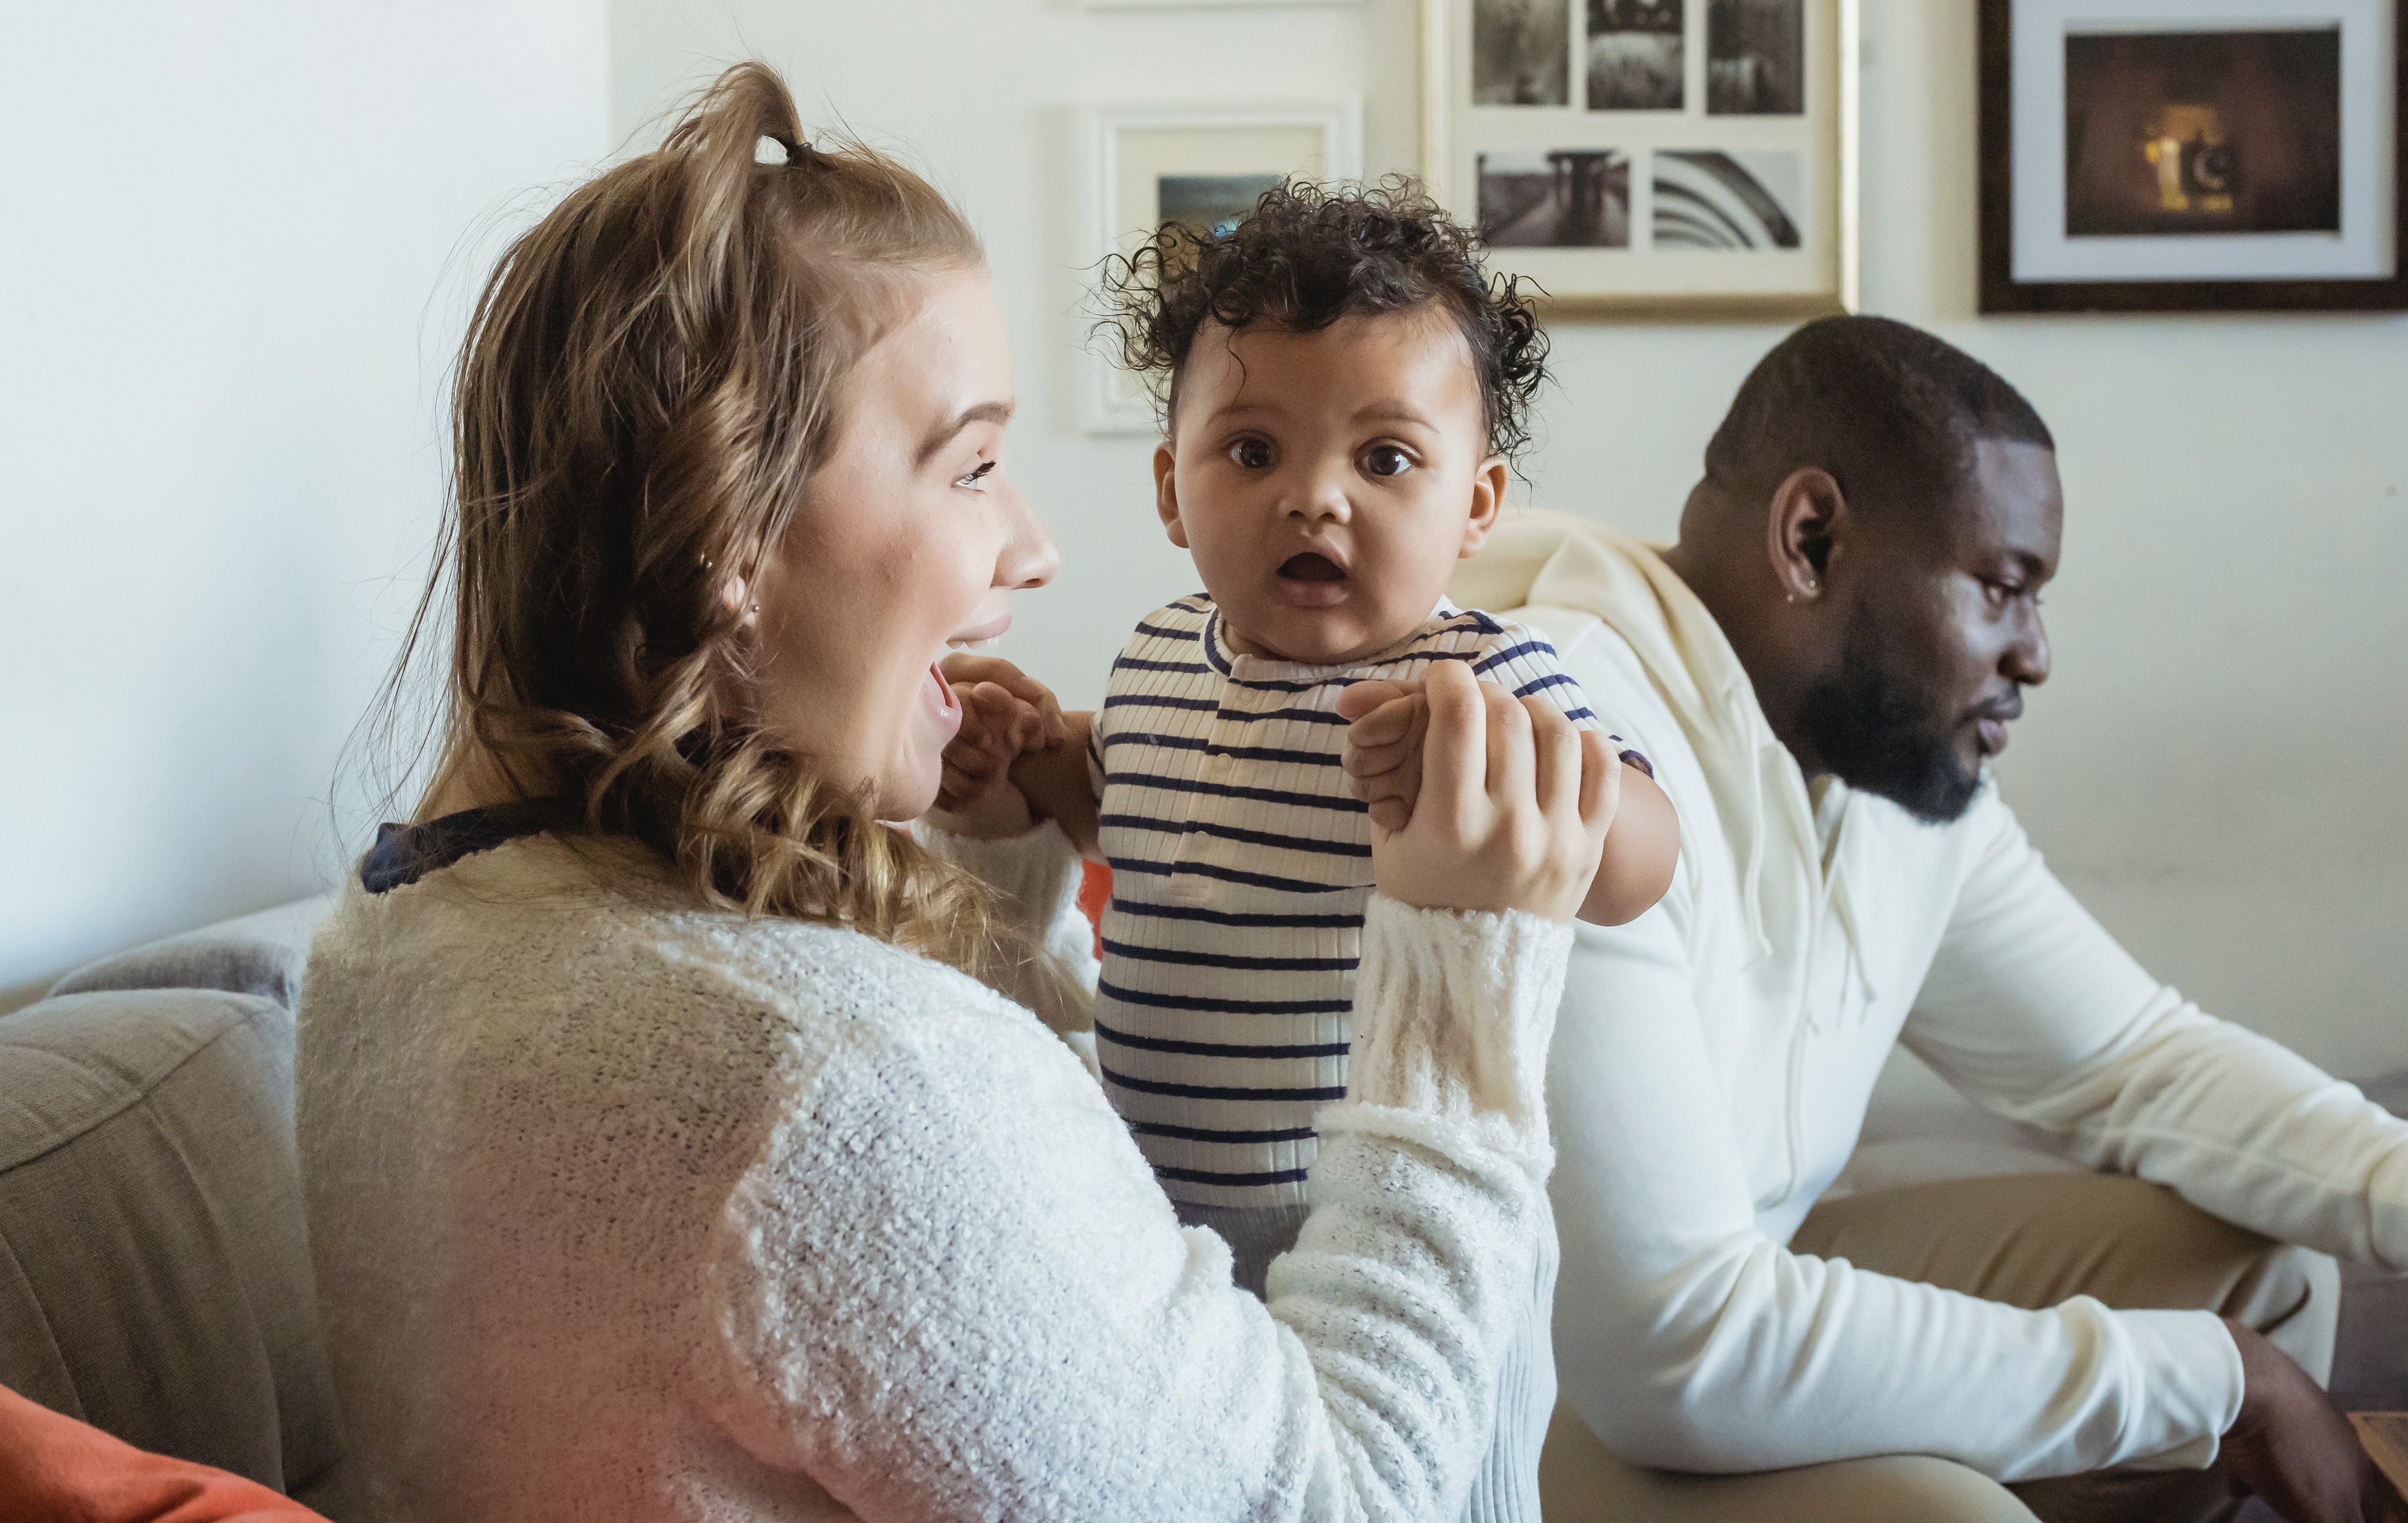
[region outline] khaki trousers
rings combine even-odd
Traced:
[[[2266,1239],[2203,1213],[2163,1188],[2123,1175],[2046,1174],[1961,1180],[1881,1191],[1823,1203],[1809,1215],[1791,1244],[1792,1250],[2034,1310],[2086,1293],[2114,1308],[2211,1309],[2257,1328],[2322,1383],[2329,1378],[2339,1296],[2339,1271],[2329,1256]],[[2236,1515],[2219,1471],[2144,1472],[2124,1470],[2006,1486],[1952,1461],[1924,1455],[1887,1455],[1740,1475],[1699,1475],[1651,1470],[1622,1461],[1603,1447],[1568,1405],[1558,1404],[1541,1459],[1541,1487],[1545,1523],[2172,1523]]]

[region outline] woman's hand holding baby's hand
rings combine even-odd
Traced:
[[[1371,732],[1377,750],[1417,740],[1418,764],[1402,761],[1375,776],[1415,764],[1419,785],[1411,792],[1388,791],[1373,808],[1373,875],[1378,890],[1403,904],[1430,908],[1521,910],[1563,922],[1573,918],[1594,876],[1619,796],[1620,764],[1599,733],[1581,731],[1542,699],[1518,700],[1452,662],[1433,665],[1417,696]],[[1366,682],[1340,694],[1340,713],[1357,721],[1404,701]],[[1406,816],[1397,827],[1383,822],[1383,804],[1396,804]],[[1350,732],[1348,771],[1359,779],[1354,763],[1356,737]]]
[[[1008,776],[1011,763],[1024,753],[1061,746],[1067,730],[1054,695],[1009,662],[996,658],[956,655],[947,657],[940,667],[964,712],[961,728],[942,754],[942,773],[935,809],[949,818],[942,823],[960,833],[987,838],[1020,834],[1036,823],[1026,800]]]

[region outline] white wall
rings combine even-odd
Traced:
[[[236,7],[129,0],[110,6],[11,6],[0,19],[0,1010],[23,1003],[67,965],[134,942],[317,890],[335,866],[323,806],[341,746],[384,671],[437,520],[441,375],[472,269],[445,270],[456,244],[514,191],[571,174],[607,151],[605,13],[599,0],[256,1]]]
[[[2408,981],[2408,797],[2393,763],[2408,747],[2408,554],[2400,489],[2408,452],[2408,319],[2358,317],[1981,320],[1973,316],[1973,41],[1971,0],[1866,0],[1866,306],[1928,326],[1994,363],[2029,393],[2057,432],[2070,499],[2067,569],[2047,601],[2058,665],[2004,762],[2009,792],[2061,872],[2145,961],[2206,1002],[2349,1074],[2408,1065],[2401,990]],[[1025,402],[1010,464],[1056,528],[1066,562],[1056,590],[1027,598],[1007,650],[1077,700],[1091,701],[1131,618],[1195,580],[1153,524],[1142,441],[1086,439],[1075,430],[1077,107],[1110,101],[1363,94],[1368,169],[1411,168],[1415,129],[1412,0],[1370,0],[1361,7],[1091,12],[1064,0],[880,0],[879,4],[611,0],[611,110],[614,132],[632,131],[679,86],[749,50],[786,70],[810,121],[837,120],[916,152],[983,228],[1015,345]],[[1669,534],[1704,441],[1744,372],[1783,330],[1764,325],[1567,325],[1556,328],[1557,377],[1530,499]]]

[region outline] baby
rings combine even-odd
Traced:
[[[1294,186],[1267,194],[1249,217],[1219,235],[1168,225],[1110,281],[1125,363],[1165,378],[1166,441],[1154,453],[1156,505],[1172,543],[1190,550],[1207,590],[1147,615],[1115,663],[1101,712],[1059,717],[1044,690],[999,660],[957,657],[948,667],[966,709],[939,804],[975,832],[993,810],[1051,818],[1113,870],[1094,1028],[1104,1085],[1185,1222],[1211,1226],[1231,1245],[1239,1281],[1261,1294],[1269,1260],[1292,1245],[1304,1217],[1315,1110],[1344,1094],[1354,971],[1369,885],[1372,814],[1355,793],[1396,795],[1400,769],[1351,785],[1342,762],[1350,721],[1379,706],[1357,733],[1412,749],[1413,684],[1434,661],[1466,661],[1480,678],[1554,705],[1581,727],[1604,728],[1542,637],[1443,598],[1453,564],[1479,550],[1498,520],[1545,343],[1512,283],[1486,281],[1467,232],[1410,190],[1327,192]],[[1668,886],[1678,841],[1670,806],[1639,755],[1613,740],[1624,769],[1618,811],[1582,918],[1613,925],[1645,911]]]
[[[1184,1223],[1213,1227],[1231,1246],[1238,1282],[1262,1295],[1270,1260],[1293,1245],[1305,1217],[1315,1111],[1344,1095],[1353,985],[1370,881],[1371,830],[1409,819],[1418,776],[1419,678],[1446,660],[1589,728],[1604,728],[1541,636],[1444,599],[1452,566],[1479,550],[1498,520],[1545,344],[1512,283],[1486,281],[1467,232],[1408,189],[1326,193],[1297,186],[1269,192],[1242,222],[1219,235],[1168,226],[1110,281],[1125,363],[1165,379],[1166,442],[1154,452],[1156,506],[1172,542],[1191,552],[1207,590],[1147,615],[1114,664],[1101,712],[1062,716],[1044,689],[999,660],[956,656],[946,668],[965,704],[938,806],[972,833],[993,833],[1049,816],[1113,871],[1094,1026],[1102,1080]],[[1538,1516],[1535,1466],[1549,1415],[1551,1258],[1509,1355],[1493,1446],[1470,1516]],[[1623,764],[1619,804],[1582,918],[1618,924],[1651,907],[1669,883],[1679,838],[1671,809],[1639,754],[1610,739],[1607,765]]]

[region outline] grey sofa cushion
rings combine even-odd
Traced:
[[[314,928],[332,906],[332,894],[302,900],[148,944],[93,961],[64,975],[48,990],[51,996],[122,989],[191,989],[257,994],[294,1009]]]
[[[50,999],[0,1019],[0,1383],[141,1447],[207,1463],[303,1495],[325,1484],[340,1448],[331,1382],[318,1325],[293,1134],[293,1016],[270,998],[179,989],[91,993]]]

